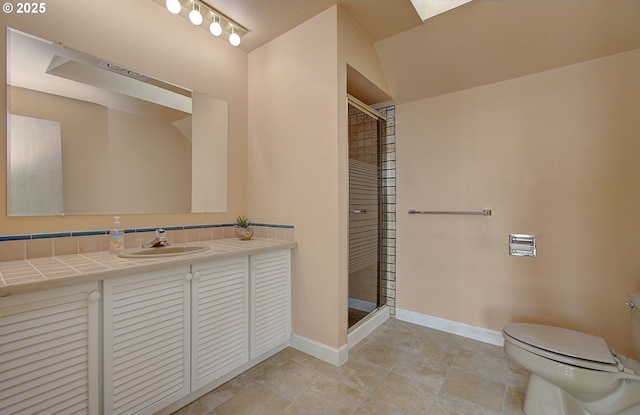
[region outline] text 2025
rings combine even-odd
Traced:
[[[21,14],[41,14],[46,12],[46,3],[42,2],[39,3],[35,2],[29,3],[16,3],[16,13]]]

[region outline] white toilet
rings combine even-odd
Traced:
[[[503,331],[504,349],[509,358],[531,372],[524,400],[524,411],[526,415],[640,415],[640,362],[617,354],[607,346],[606,341],[602,338],[566,329],[535,324],[516,323],[506,326]],[[632,312],[632,328],[633,344],[636,355],[640,357],[640,291],[630,293]]]

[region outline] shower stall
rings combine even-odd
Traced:
[[[386,120],[383,115],[354,98],[348,98],[349,139],[349,184],[349,328],[354,327],[371,313],[387,303],[387,291],[382,280],[383,228],[384,207],[383,200],[383,153],[382,149],[386,127]]]

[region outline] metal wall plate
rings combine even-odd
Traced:
[[[509,254],[513,256],[520,256],[535,257],[537,256],[536,241],[536,236],[527,234],[509,234]]]

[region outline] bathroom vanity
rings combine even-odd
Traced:
[[[209,251],[169,258],[151,259],[130,259],[110,257],[112,269],[73,276],[73,285],[63,278],[31,283],[17,287],[3,286],[0,290],[0,347],[0,370],[3,374],[1,413],[35,413],[39,411],[87,414],[143,414],[170,413],[287,346],[291,333],[291,250],[296,243],[270,240],[241,241],[233,240],[208,241],[211,246]],[[65,256],[62,261],[73,261]]]

